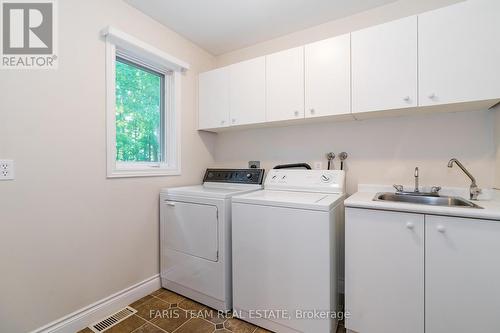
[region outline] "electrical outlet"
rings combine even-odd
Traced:
[[[256,169],[260,168],[260,161],[249,161],[248,164],[248,168],[258,168]]]
[[[0,160],[0,180],[13,180],[14,178],[14,161],[12,160]]]
[[[319,170],[323,169],[323,163],[320,161],[315,161],[314,164],[314,169]]]

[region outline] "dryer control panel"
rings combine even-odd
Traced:
[[[345,191],[345,171],[341,170],[312,170],[282,169],[271,169],[268,174],[265,181],[265,189],[300,191],[330,193],[336,193],[343,194]]]
[[[204,177],[203,182],[233,183],[244,184],[253,184],[260,185],[263,183],[264,173],[265,169],[207,169]]]

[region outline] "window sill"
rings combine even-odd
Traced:
[[[149,169],[138,169],[134,170],[128,169],[122,169],[118,170],[112,170],[107,173],[107,178],[119,178],[142,177],[150,177],[173,176],[177,176],[181,175],[181,171],[178,169],[157,169],[153,170]]]

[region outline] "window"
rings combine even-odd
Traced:
[[[166,156],[165,147],[163,138],[165,134],[162,124],[165,116],[165,97],[165,74],[153,70],[117,56],[116,61],[115,95],[116,99],[115,123],[116,127],[116,161],[123,162],[163,162],[163,157]]]
[[[180,72],[188,68],[188,65],[116,29],[109,27],[102,32],[106,39],[107,126],[107,177],[159,176],[166,175],[180,175]]]

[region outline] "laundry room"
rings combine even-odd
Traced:
[[[241,333],[441,333],[500,332],[500,272],[497,255],[500,250],[500,47],[500,3],[496,0],[168,0],[0,0],[0,282],[0,333]]]

